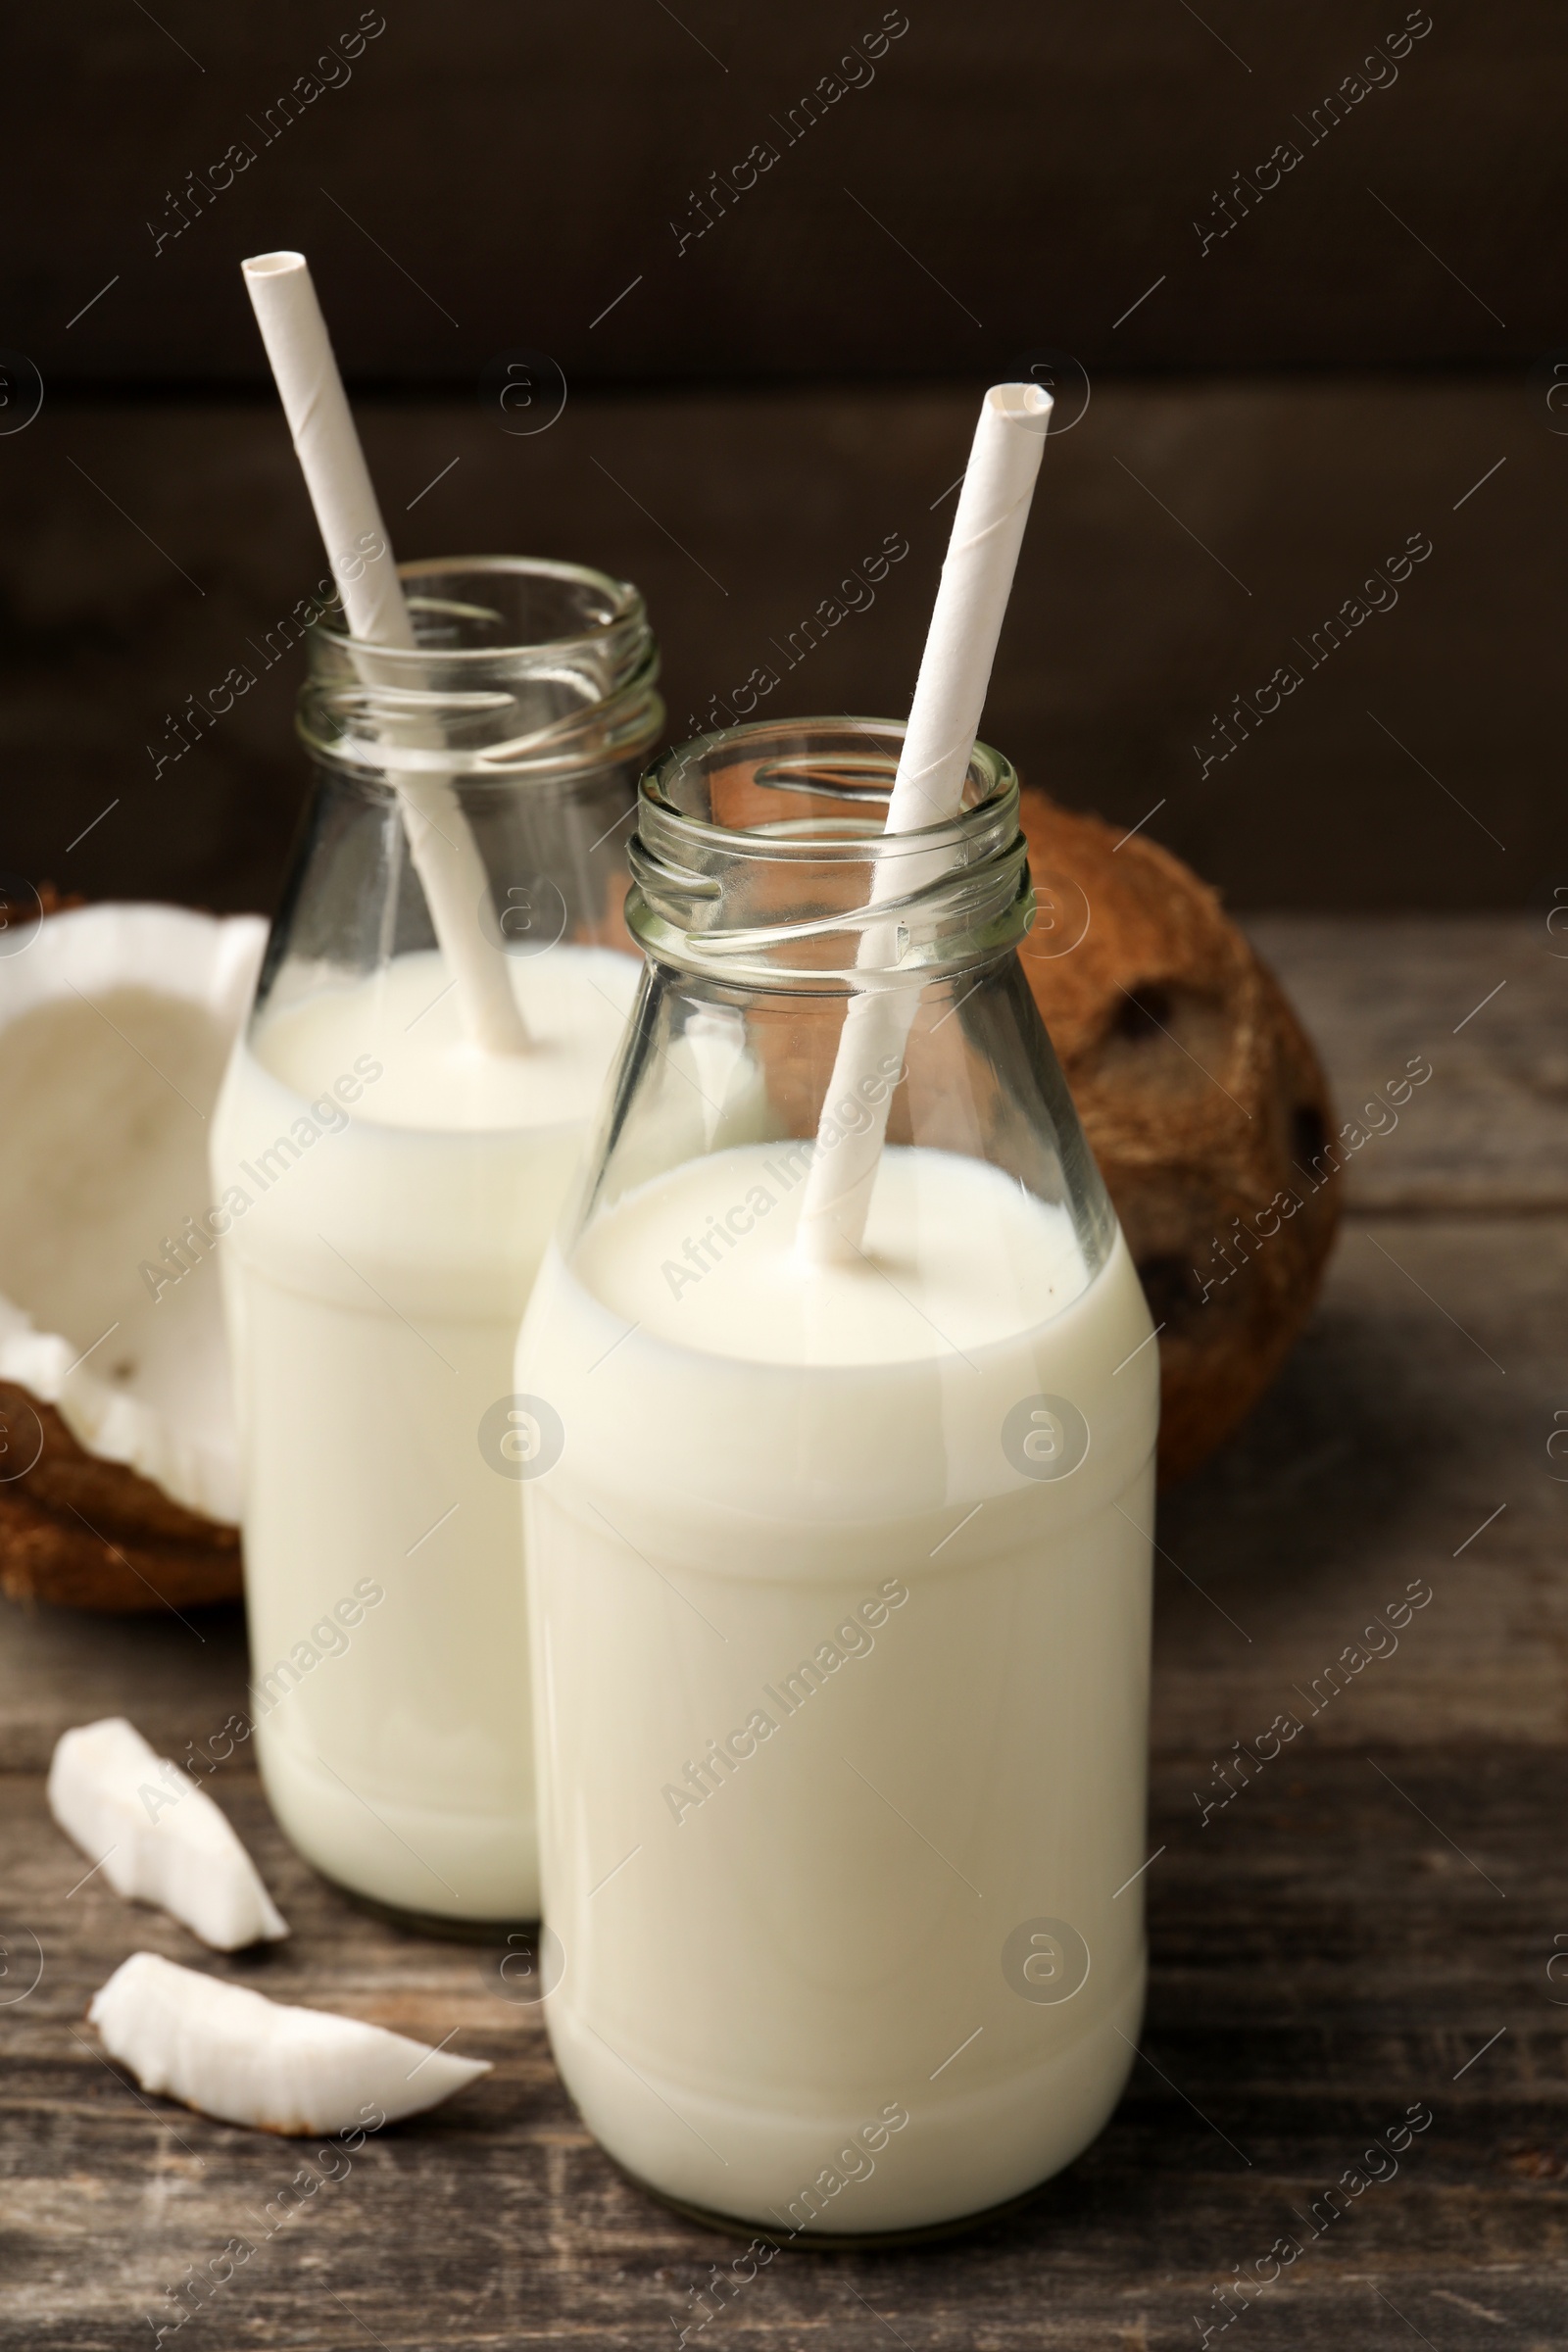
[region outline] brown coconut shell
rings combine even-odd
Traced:
[[[15,1383],[0,1382],[0,1592],[12,1600],[37,1601],[102,1612],[140,1612],[168,1605],[177,1608],[239,1599],[242,1588],[238,1529],[177,1505],[159,1487],[123,1465],[104,1460],[82,1448],[55,1408]],[[86,903],[44,882],[38,890],[44,916]],[[33,1465],[20,1475],[7,1475],[7,1464],[21,1459]]]
[[[1020,955],[1139,1270],[1160,1336],[1162,1409],[1158,1461],[1162,1484],[1189,1474],[1235,1429],[1272,1382],[1312,1306],[1339,1221],[1339,1189],[1312,1172],[1334,1121],[1331,1098],[1316,1054],[1277,982],[1211,891],[1179,859],[1140,834],[1126,839],[1097,817],[1065,810],[1035,790],[1024,791],[1022,816],[1040,912]]]
[[[0,1590],[8,1597],[105,1612],[141,1611],[238,1599],[242,1588],[238,1530],[186,1509],[129,1467],[101,1459],[82,1448],[53,1406],[33,1397],[18,1384],[0,1382],[0,1428],[9,1451],[27,1458],[43,1441],[32,1469],[0,1485]]]

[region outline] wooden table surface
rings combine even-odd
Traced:
[[[706,2310],[705,2346],[754,2347],[1191,2348],[1226,2316],[1215,2292],[1289,2233],[1304,2249],[1223,2331],[1254,2348],[1427,2344],[1437,2352],[1568,2344],[1568,1585],[1560,1559],[1568,1498],[1568,945],[1538,920],[1277,919],[1253,926],[1320,1041],[1344,1106],[1423,1053],[1436,1078],[1351,1165],[1345,1230],[1318,1313],[1275,1392],[1233,1446],[1161,1509],[1149,1884],[1152,1975],[1143,2050],[1113,2122],[1085,2157],[1018,2213],[968,2237],[909,2252],[783,2253],[720,2310],[695,2297],[736,2248],[648,2202],[597,2152],[555,2079],[539,2010],[504,2000],[480,1953],[378,1927],[315,1880],[274,1829],[254,1779],[236,1763],[214,1782],[295,1929],[286,1946],[237,1972],[281,1997],[339,2008],[495,2061],[495,2072],[451,2106],[370,2138],[336,2181],[321,2178],[313,2147],[223,2127],[139,2093],[98,2054],[81,2013],[94,1987],[135,1947],[198,1959],[175,1924],[121,1903],[48,1821],[41,1776],[60,1729],[122,1710],[173,1755],[244,1704],[238,1617],[101,1624],[5,1607],[0,1654],[4,2103],[0,2345],[89,2352],[152,2343],[179,2278],[238,2237],[252,2254],[187,2326],[188,2347],[667,2346]],[[1231,1805],[1201,1819],[1217,1764],[1262,1734],[1414,1579],[1433,1598]],[[1433,2120],[1375,2182],[1361,2154],[1414,2106]],[[1302,2217],[1353,2167],[1365,2186],[1314,2236]],[[305,2167],[289,2219],[276,2200]]]

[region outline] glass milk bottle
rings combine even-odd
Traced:
[[[1069,2162],[1106,2122],[1131,2063],[1143,2003],[1147,1695],[1158,1352],[1134,1268],[1015,954],[1033,911],[1013,769],[977,745],[955,820],[889,839],[881,830],[903,728],[876,720],[804,719],[715,733],[670,756],[643,781],[627,922],[651,960],[579,1197],[546,1261],[521,1337],[516,1383],[546,1433],[522,1489],[529,1552],[550,2031],[559,2067],[588,2124],[624,2169],[680,2205],[804,2238],[921,2230],[1010,2200]],[[888,1109],[863,1240],[839,1262],[812,1262],[796,1245],[808,1168]],[[902,1048],[824,1102],[851,989],[894,992]],[[707,1139],[694,1152],[677,1119],[682,1052],[701,1034]]]
[[[340,613],[311,629],[299,723],[317,780],[248,1026],[230,1064],[215,1122],[211,1164],[245,1464],[244,1539],[257,1754],[273,1811],[306,1859],[357,1896],[428,1922],[492,1928],[537,1915],[537,1862],[518,1487],[526,1441],[510,1415],[515,1332],[641,974],[621,918],[637,774],[662,724],[656,650],[636,589],[576,565],[482,558],[401,566],[418,650],[375,648],[344,636]],[[420,816],[473,877],[466,960],[491,956],[521,1011],[527,1051],[491,1054],[468,1042],[463,987],[444,957],[409,844],[415,797]]]

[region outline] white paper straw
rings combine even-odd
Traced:
[[[301,253],[275,252],[246,260],[242,270],[323,541],[344,604],[351,637],[372,645],[413,650],[416,644],[386,532],[307,263]],[[435,776],[398,788],[413,860],[423,888],[439,946],[454,979],[468,1041],[496,1054],[526,1051],[529,1039],[512,987],[510,959],[485,937],[480,910],[489,901],[488,877],[453,784]]]
[[[985,396],[959,498],[884,827],[894,835],[948,821],[958,811],[1054,405],[1050,395],[1032,383],[994,385]],[[900,1065],[918,997],[915,988],[883,986],[850,1000],[804,1199],[797,1248],[808,1261],[841,1263],[858,1256],[884,1139],[891,1090],[887,1079]],[[871,893],[872,905],[918,890],[946,869],[949,853],[934,851],[876,860]],[[858,961],[885,971],[894,956],[893,925],[877,925],[863,933]]]

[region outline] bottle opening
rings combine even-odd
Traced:
[[[570,775],[597,764],[646,759],[663,726],[663,707],[657,690],[660,659],[641,595],[633,585],[582,566],[530,557],[434,558],[398,566],[417,643],[413,648],[373,646],[349,634],[341,605],[335,603],[307,633],[309,676],[300,701],[299,729],[312,754],[329,764],[363,773],[409,772],[538,779]]]
[[[426,559],[397,566],[417,641],[414,649],[374,648],[375,655],[417,665],[428,654],[486,657],[510,653],[532,656],[551,651],[566,657],[579,647],[601,646],[606,636],[624,624],[647,628],[642,596],[632,584],[579,565],[539,559],[498,556]],[[327,635],[353,645],[339,606],[321,625]]]
[[[1033,903],[1018,816],[1018,782],[1009,761],[986,745],[976,744],[957,814],[931,826],[890,836],[884,822],[905,733],[903,722],[866,717],[771,721],[719,731],[679,747],[644,776],[629,860],[635,884],[627,906],[628,926],[650,955],[685,968],[722,971],[751,984],[864,986],[869,970],[923,976],[995,957],[1024,937]]]

